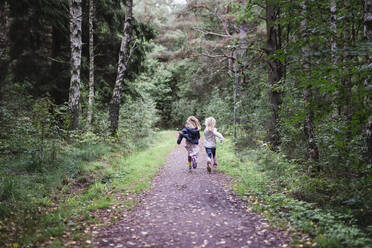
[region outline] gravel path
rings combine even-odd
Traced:
[[[238,247],[288,247],[289,239],[287,232],[269,228],[267,223],[257,214],[249,210],[242,201],[229,191],[230,179],[222,173],[214,171],[209,175],[206,169],[206,155],[201,145],[198,160],[198,168],[189,173],[187,165],[187,155],[183,143],[169,154],[167,161],[162,171],[154,181],[152,190],[145,195],[138,207],[131,211],[125,213],[124,218],[112,226],[101,228],[94,239],[95,246],[102,247]]]

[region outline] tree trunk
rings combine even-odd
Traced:
[[[332,33],[331,50],[332,63],[335,69],[336,69],[338,61],[337,54],[337,12],[337,7],[336,0],[331,0],[331,9],[330,7],[331,15],[331,29]]]
[[[345,32],[344,41],[345,39],[344,46],[344,57],[343,55],[345,69],[344,69],[346,73],[346,77],[343,81],[345,102],[346,108],[344,112],[346,117],[347,132],[346,137],[348,144],[352,138],[351,128],[352,124],[352,96],[351,87],[352,89],[351,80],[351,71],[350,69],[352,58],[349,51],[352,46],[351,21],[352,23],[351,16],[352,7],[349,0],[344,0],[344,7],[346,12],[345,17],[344,34]]]
[[[80,73],[81,63],[82,41],[82,15],[81,0],[70,0],[69,4],[70,12],[70,28],[71,68],[71,77],[69,93],[69,105],[71,116],[71,129],[75,129],[78,128],[79,118],[79,111],[80,89]]]
[[[88,107],[87,120],[88,128],[91,128],[93,111],[94,97],[94,24],[93,26],[94,20],[94,1],[90,0],[89,4],[90,8],[89,13],[89,55],[90,59],[89,80],[89,94]]]
[[[8,45],[8,37],[9,17],[9,7],[7,1],[6,1],[0,5],[0,55],[2,56],[4,55]]]
[[[6,0],[0,6],[0,106],[3,99],[3,92],[4,82],[8,73],[8,66],[9,62],[7,58],[8,47],[8,43],[9,21],[9,6]]]
[[[246,72],[247,66],[248,66],[247,59],[246,60],[247,56],[248,43],[247,36],[249,28],[248,25],[247,21],[243,21],[240,23],[239,30],[239,40],[240,46],[239,53],[239,57],[241,60],[241,67],[239,71],[240,71],[241,75],[240,81],[240,85],[245,85],[248,81],[248,76]],[[246,7],[246,1],[244,0],[240,0],[240,4],[241,3],[243,8],[245,9]]]
[[[119,117],[120,105],[124,77],[125,78],[129,56],[129,45],[131,38],[131,32],[132,10],[133,0],[126,0],[126,12],[123,35],[124,35],[122,39],[119,55],[117,75],[115,85],[113,91],[112,98],[110,102],[110,117],[109,115],[110,121],[111,131],[114,136],[117,133]]]
[[[303,95],[305,104],[305,108],[307,113],[304,123],[304,131],[307,141],[307,156],[310,160],[314,161],[318,161],[319,157],[319,151],[315,139],[314,116],[314,112],[312,106],[313,97],[312,92],[311,86],[306,81],[303,91]],[[303,63],[303,70],[305,74],[308,74],[308,79],[311,74],[311,68],[310,48],[307,41],[308,37],[307,32],[307,0],[302,1],[302,11],[303,19],[301,22],[301,36],[302,40],[305,44],[302,49]]]
[[[269,101],[271,105],[271,116],[268,121],[268,139],[271,145],[271,147],[274,151],[280,144],[280,139],[278,127],[279,121],[279,107],[281,103],[281,94],[278,85],[281,80],[283,72],[283,67],[280,61],[276,59],[270,58],[274,54],[276,50],[280,49],[278,40],[276,39],[281,35],[279,32],[277,27],[275,23],[277,19],[278,11],[272,4],[271,1],[266,1],[266,16],[267,38],[266,46],[267,58],[268,77],[269,91]]]
[[[235,140],[237,137],[237,95],[239,78],[238,63],[238,53],[237,49],[239,48],[235,48],[233,52],[233,71],[234,75],[233,92],[233,108],[234,112],[233,112],[234,138]]]
[[[372,44],[372,0],[365,0],[364,13],[364,32],[365,38],[368,43]],[[372,115],[370,115],[367,122],[366,129],[366,134],[367,154],[367,161],[370,165],[372,162]],[[366,108],[370,110],[371,108],[372,110],[372,100],[370,96],[370,88],[372,87],[371,82],[371,74],[369,73],[366,78],[364,83],[367,91],[366,104]],[[371,71],[372,67],[372,55],[370,52],[367,56],[367,60],[368,70]]]

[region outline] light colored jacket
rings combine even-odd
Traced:
[[[222,143],[224,139],[224,138],[221,133],[217,132],[217,129],[215,128],[214,127],[213,131],[208,131],[210,130],[205,129],[204,134],[205,137],[204,142],[204,147],[209,148],[215,148],[216,146],[216,137],[218,137],[219,138]]]

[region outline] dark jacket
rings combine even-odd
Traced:
[[[184,127],[181,132],[180,132],[177,140],[177,144],[180,144],[183,138],[184,138],[188,141],[193,144],[198,144],[199,138],[200,140],[200,135],[199,130],[195,129],[191,129],[191,128]]]

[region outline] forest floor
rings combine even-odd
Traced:
[[[168,154],[167,161],[161,171],[153,181],[152,188],[140,196],[139,203],[132,209],[123,210],[117,213],[116,220],[110,225],[95,226],[91,231],[93,236],[89,244],[95,247],[288,247],[290,242],[290,236],[288,232],[273,228],[258,214],[254,212],[237,196],[230,189],[233,181],[223,173],[214,169],[210,175],[206,169],[206,155],[201,143],[198,161],[198,167],[190,172],[187,166],[187,154],[183,143]],[[107,209],[100,213],[101,217],[110,214],[111,209]]]

